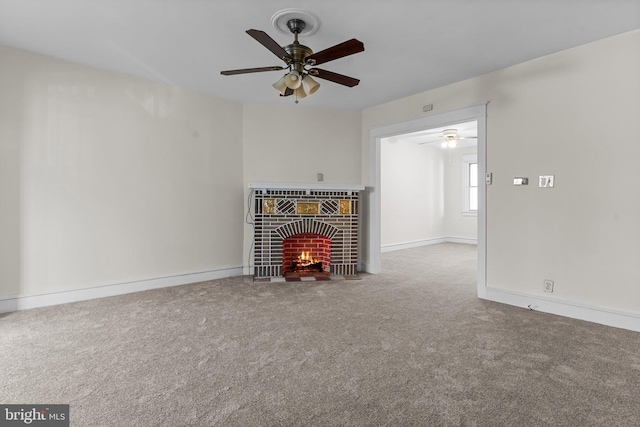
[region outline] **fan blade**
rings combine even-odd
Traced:
[[[305,61],[310,65],[314,66],[357,53],[364,51],[364,44],[356,39],[352,39],[308,56]]]
[[[256,68],[240,69],[223,71],[222,70],[220,74],[225,75],[231,75],[251,73],[259,72],[272,71],[280,70],[285,69],[285,67],[277,66],[274,66],[270,67],[262,67]]]
[[[312,75],[319,78],[327,80],[350,87],[358,85],[360,80],[347,76],[317,68],[310,69]]]
[[[292,60],[291,56],[274,40],[266,33],[260,30],[251,29],[246,31],[248,34],[277,56],[282,60],[288,63],[288,62]]]
[[[466,136],[468,137],[460,137],[457,139],[476,139],[479,137],[470,136]]]
[[[287,87],[287,88],[284,93],[285,94],[280,94],[280,96],[289,96],[294,94],[294,90],[290,88]]]

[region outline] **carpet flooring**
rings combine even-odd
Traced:
[[[360,280],[258,283],[245,276],[17,312],[0,315],[0,403],[70,403],[71,426],[640,426],[640,334],[633,332],[476,299],[476,247],[449,243],[383,254],[383,274],[360,276]]]

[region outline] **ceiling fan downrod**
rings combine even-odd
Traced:
[[[286,52],[291,56],[292,60],[289,64],[291,70],[296,71],[302,75],[305,72],[304,67],[306,58],[313,54],[313,52],[310,48],[299,43],[298,38],[298,34],[302,32],[306,25],[304,21],[300,19],[291,19],[286,23],[290,30],[294,35],[294,42],[283,47]]]

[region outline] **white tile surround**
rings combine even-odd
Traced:
[[[283,239],[298,234],[310,233],[325,236],[331,239],[330,271],[332,275],[354,275],[357,271],[359,192],[365,188],[361,185],[288,184],[284,183],[252,183],[248,186],[253,192],[253,210],[255,222],[254,243],[254,278],[274,278],[282,276],[283,258]]]

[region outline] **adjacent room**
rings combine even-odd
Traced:
[[[387,251],[444,242],[477,244],[478,178],[477,155],[477,122],[456,123],[441,127],[381,139],[381,249]]]
[[[0,0],[0,425],[99,426],[635,426],[640,425],[640,220],[640,167],[640,3],[635,0],[565,0],[561,2],[433,1],[164,1]]]

